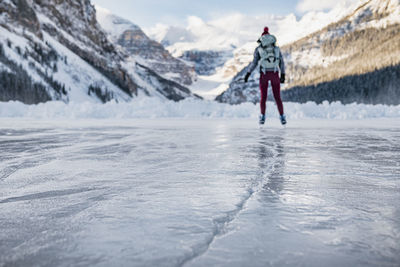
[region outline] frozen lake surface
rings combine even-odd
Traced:
[[[400,119],[352,121],[307,120],[290,122],[286,130],[278,125],[277,119],[260,129],[254,120],[127,120],[123,121],[97,120],[71,122],[61,121],[39,121],[0,119],[0,266],[293,266],[400,266]]]

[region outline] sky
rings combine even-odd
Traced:
[[[182,26],[185,24],[188,16],[196,16],[206,21],[214,19],[234,13],[239,13],[249,15],[264,15],[268,14],[281,15],[285,15],[293,13],[299,16],[308,11],[313,11],[328,10],[334,7],[340,0],[287,0],[283,1],[271,0],[205,0],[198,1],[188,0],[97,0],[92,0],[93,4],[106,8],[115,14],[130,20],[141,27],[148,28],[160,23],[169,25]],[[348,1],[356,1],[354,0],[345,0]]]

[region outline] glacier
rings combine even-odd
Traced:
[[[26,112],[24,117],[4,117],[5,104],[1,103],[0,127],[0,252],[0,266],[294,266],[398,266],[400,262],[400,208],[399,204],[400,174],[400,117],[356,120],[291,119],[287,128],[281,127],[276,120],[261,129],[253,119],[195,118],[121,119],[71,119],[73,115],[65,113],[79,108],[58,103],[24,107],[17,103],[7,103],[11,116],[13,105],[20,105],[21,109],[37,108],[38,118]],[[100,117],[117,111],[111,104],[96,107]],[[93,118],[96,111],[90,111],[93,105],[85,108]],[[82,115],[84,110],[79,110],[74,116]]]

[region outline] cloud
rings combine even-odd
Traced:
[[[297,10],[301,12],[314,11],[319,11],[324,10],[331,9],[335,7],[339,4],[343,5],[347,5],[356,2],[356,0],[346,0],[342,1],[334,0],[301,0],[298,4],[296,8]]]

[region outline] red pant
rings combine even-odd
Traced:
[[[261,114],[265,115],[268,90],[268,82],[271,81],[272,88],[274,97],[279,111],[280,115],[284,114],[283,106],[280,94],[280,83],[279,72],[267,71],[265,75],[262,71],[261,73],[260,80],[261,102],[260,101]]]

